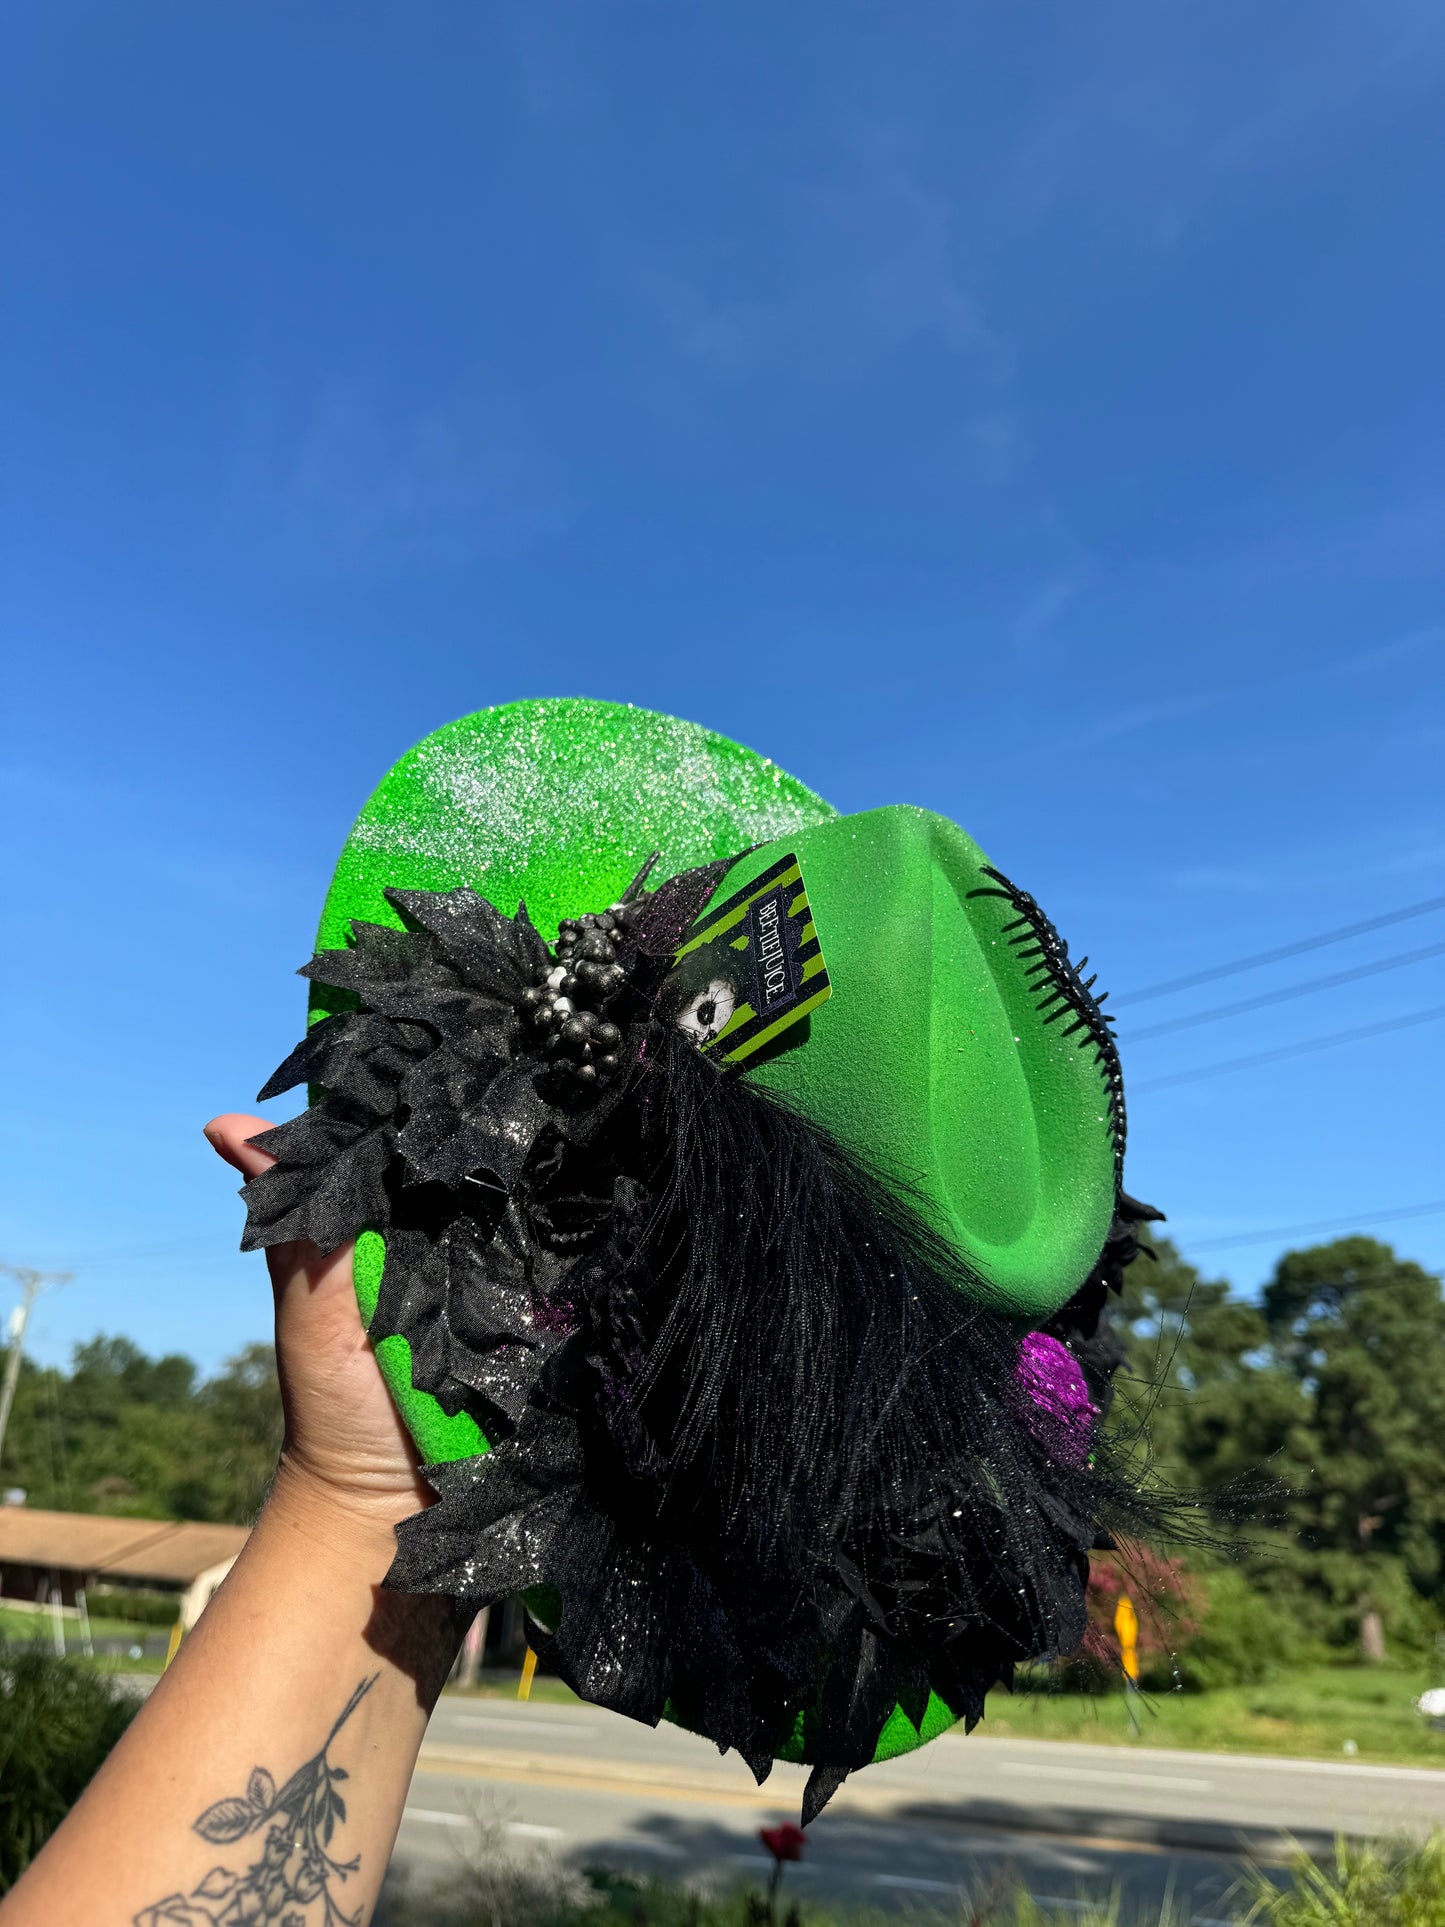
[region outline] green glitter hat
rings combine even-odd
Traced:
[[[760,1776],[774,1754],[814,1764],[806,1810],[816,1810],[849,1769],[980,1715],[985,1691],[1019,1659],[1069,1651],[1081,1632],[1087,1547],[1123,1502],[1087,1441],[1114,1360],[1097,1322],[1146,1215],[1122,1193],[1123,1088],[1109,1024],[1045,915],[945,818],[901,805],[844,817],[768,760],[690,722],[579,698],[506,704],[442,727],[396,763],[366,805],[343,849],[321,917],[309,1036],[261,1095],[310,1080],[317,1103],[258,1141],[280,1161],[248,1186],[248,1247],[306,1235],[328,1249],[355,1235],[357,1293],[383,1370],[442,1502],[403,1527],[393,1583],[485,1600],[529,1588],[537,1643],[582,1695],[651,1721],[665,1712],[741,1751]]]
[[[844,818],[769,760],[700,726],[641,709],[579,698],[504,704],[440,728],[395,764],[366,804],[343,850],[322,913],[317,949],[344,944],[351,919],[400,924],[382,890],[474,888],[510,915],[521,902],[549,940],[562,918],[614,902],[652,851],[660,852],[650,883],[759,845],[727,871],[718,898],[761,876],[783,852],[798,854],[832,980],[832,999],[809,1023],[806,1040],[747,1073],[789,1099],[920,1204],[981,1280],[1033,1324],[1045,1320],[1072,1296],[1096,1265],[1114,1217],[1118,1092],[1115,1068],[1065,999],[1041,1009],[1039,960],[978,845],[943,817],[901,805]],[[322,987],[314,1008],[333,1007]]]

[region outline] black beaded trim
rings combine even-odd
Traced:
[[[620,1071],[623,1030],[603,1013],[629,980],[620,953],[642,908],[641,900],[646,878],[657,859],[654,854],[621,898],[602,912],[561,920],[551,962],[537,971],[532,985],[522,992],[518,1007],[524,1019],[545,1039],[543,1050],[551,1068],[586,1089],[610,1083]]]
[[[1037,1005],[1046,1026],[1073,1013],[1062,1035],[1078,1037],[1079,1047],[1092,1047],[1105,1084],[1108,1125],[1118,1170],[1121,1174],[1127,1130],[1122,1068],[1110,1017],[1101,1007],[1108,993],[1092,994],[1097,977],[1082,978],[1089,959],[1070,960],[1067,944],[1035,899],[990,865],[982,870],[999,887],[969,891],[970,897],[999,897],[1010,903],[1020,914],[1003,928],[1022,959],[1030,963],[1026,975],[1038,995]]]

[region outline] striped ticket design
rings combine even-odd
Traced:
[[[675,956],[673,973],[675,1019],[705,1053],[729,1065],[744,1062],[818,1007],[831,995],[831,985],[797,856],[789,853],[726,899],[708,904]]]

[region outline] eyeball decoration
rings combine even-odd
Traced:
[[[737,988],[723,978],[714,978],[691,998],[676,1018],[676,1026],[700,1048],[712,1042],[731,1020],[737,1005]]]

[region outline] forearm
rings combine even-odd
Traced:
[[[282,1919],[289,1914],[329,1926],[368,1918],[385,1870],[427,1718],[455,1652],[457,1635],[449,1601],[389,1595],[379,1587],[394,1550],[386,1518],[343,1512],[285,1470],[236,1566],[109,1761],[2,1909],[4,1927],[51,1927],[59,1919],[192,1927]]]

